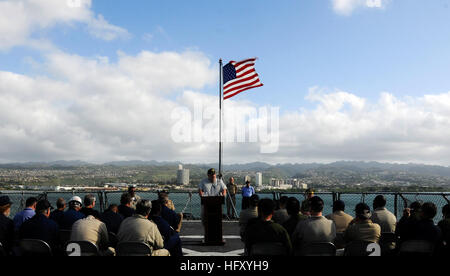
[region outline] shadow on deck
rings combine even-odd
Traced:
[[[225,242],[225,246],[208,246],[201,244],[204,237],[204,230],[201,221],[183,221],[182,229],[180,235],[182,242],[183,252],[184,256],[242,256],[244,253],[244,244],[241,240],[239,234],[239,226],[237,221],[223,221],[222,225],[223,227],[223,235]]]

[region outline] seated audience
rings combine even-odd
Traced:
[[[109,246],[109,238],[108,231],[105,224],[97,218],[92,215],[88,215],[86,218],[80,219],[75,222],[72,227],[70,241],[86,241],[90,242],[94,244],[98,247],[100,255],[105,256],[111,256],[115,255],[115,250]]]
[[[384,233],[395,233],[396,226],[397,222],[397,220],[394,214],[389,211],[385,208],[387,202],[385,197],[383,195],[379,195],[377,196],[376,196],[373,202],[373,206],[374,210],[371,218],[372,222],[379,224],[381,228],[381,232]]]
[[[410,240],[414,234],[413,231],[416,227],[420,220],[421,216],[422,202],[417,201],[410,204],[409,208],[404,208],[403,215],[399,221],[396,226],[395,234],[399,237],[399,244],[405,240]]]
[[[169,207],[174,204],[173,203],[171,204],[167,193],[159,193],[158,198],[158,199],[161,203],[162,207],[161,213],[161,217],[164,218],[175,231],[180,232],[181,230],[183,216],[181,213],[177,213]]]
[[[12,249],[14,237],[14,224],[13,220],[9,218],[11,209],[11,205],[13,204],[8,196],[0,196],[0,241],[6,254],[9,255]]]
[[[336,237],[334,241],[336,248],[340,249],[345,247],[345,242],[343,238],[343,234],[352,220],[354,220],[352,216],[344,212],[345,210],[345,203],[341,200],[336,200],[333,204],[333,213],[326,216],[326,218],[331,220],[335,223],[336,227],[336,233],[337,233]]]
[[[162,218],[161,215],[162,206],[160,200],[152,201],[152,209],[150,213],[149,219],[155,223],[164,240],[164,248],[168,250],[171,256],[180,257],[182,256],[182,252],[181,241],[179,234],[169,225],[167,221]]]
[[[287,231],[291,238],[299,222],[308,218],[308,216],[304,215],[300,212],[300,203],[298,199],[294,197],[290,197],[287,201],[286,206],[286,210],[289,216],[288,220],[285,221],[282,225]]]
[[[104,222],[107,228],[108,232],[111,232],[117,235],[120,225],[124,219],[122,215],[118,213],[118,206],[115,204],[111,204],[107,210],[100,216],[101,221]]]
[[[49,244],[51,248],[53,253],[59,252],[60,253],[62,252],[60,248],[59,239],[59,228],[56,222],[50,219],[49,219],[51,211],[53,208],[47,200],[39,200],[36,205],[36,215],[22,224],[19,230],[19,239],[37,239],[42,240]]]
[[[91,215],[98,219],[100,217],[100,213],[96,210],[94,208],[96,204],[96,199],[94,195],[90,194],[84,196],[84,204],[83,208],[81,208],[80,212],[83,213],[87,218],[90,214]]]
[[[344,233],[350,223],[353,219],[354,218],[350,215],[344,212],[345,210],[345,203],[341,200],[336,200],[333,204],[333,213],[326,216],[327,219],[331,220],[335,223],[336,227],[336,232],[338,233]]]
[[[71,230],[73,225],[77,220],[85,218],[85,215],[80,212],[80,211],[82,204],[81,198],[77,196],[73,196],[68,202],[69,206],[68,210],[64,212],[64,216],[63,214],[61,221],[61,224],[59,225],[60,229],[67,230]]]
[[[132,196],[128,193],[123,193],[121,196],[120,203],[121,203],[118,207],[118,212],[125,218],[127,218],[133,216],[135,212],[135,209],[132,208]]]
[[[301,214],[302,214],[308,217],[310,216],[310,203],[309,199],[302,201],[300,209]]]
[[[13,219],[15,228],[15,231],[18,231],[23,222],[33,217],[36,213],[35,214],[36,205],[38,200],[34,197],[29,197],[26,201],[25,209],[22,211],[16,214]]]
[[[437,213],[437,208],[435,204],[431,202],[427,202],[422,205],[420,218],[416,225],[411,225],[411,236],[409,236],[405,239],[401,239],[404,241],[409,239],[414,240],[425,240],[430,242],[434,244],[438,249],[442,240],[442,233],[440,228],[434,224],[433,220]]]
[[[166,206],[170,209],[174,211],[176,210],[174,205],[173,201],[168,198],[168,196],[169,192],[165,190],[161,190],[163,191],[158,191],[158,199],[163,197],[167,197],[167,202]]]
[[[136,185],[132,184],[134,185],[129,185],[128,190],[128,194],[130,195],[131,199],[131,203],[130,207],[135,210],[137,202],[141,199],[136,193]]]
[[[443,219],[438,224],[441,230],[442,234],[443,243],[443,247],[441,251],[442,254],[445,255],[449,256],[450,254],[450,204],[446,204],[442,209]]]
[[[240,212],[239,221],[240,233],[241,239],[243,239],[245,230],[247,225],[248,221],[255,218],[258,218],[258,205],[259,197],[256,193],[250,197],[249,204],[249,208],[245,209]]]
[[[381,236],[381,227],[377,224],[372,222],[370,218],[371,216],[370,208],[367,204],[363,203],[358,203],[355,208],[355,218],[350,224],[344,233],[344,240],[348,243],[354,241],[365,241],[374,243],[378,243]]]
[[[66,208],[66,203],[65,199],[62,198],[58,198],[56,202],[56,209],[50,213],[50,219],[54,220],[59,226],[61,223],[62,217]]]
[[[288,221],[289,216],[286,209],[286,205],[288,198],[287,196],[282,196],[279,201],[279,209],[274,211],[274,214],[272,220],[277,223],[279,224],[283,224],[287,219]]]
[[[300,221],[297,226],[292,236],[292,242],[294,247],[296,251],[301,250],[302,246],[303,246],[309,243],[326,242],[334,242],[336,235],[336,227],[333,221],[326,219],[322,214],[324,206],[323,200],[319,196],[315,196],[309,199],[310,204],[311,216],[305,220]]]
[[[273,211],[274,213],[275,204],[272,199],[261,199],[258,203],[258,209],[259,217],[249,221],[244,233],[244,241],[247,252],[251,252],[251,249],[254,244],[271,242],[275,243],[279,243],[283,245],[285,249],[286,255],[290,255],[292,252],[292,246],[289,235],[285,229],[280,225],[272,221]]]
[[[164,249],[164,242],[156,224],[148,219],[152,206],[151,202],[147,200],[140,200],[136,206],[136,213],[132,216],[125,219],[122,223],[117,234],[118,242],[142,242],[146,243],[153,248],[152,256],[171,256],[168,250]]]

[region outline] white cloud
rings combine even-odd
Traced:
[[[9,72],[0,72],[0,151],[1,161],[75,159],[94,161],[105,161],[109,160],[163,158],[167,156],[176,156],[176,151],[170,141],[170,113],[178,104],[163,92],[181,91],[185,88],[200,88],[214,83],[217,77],[215,71],[210,68],[209,60],[199,53],[190,52],[178,53],[159,53],[143,52],[136,56],[131,56],[121,53],[117,63],[111,63],[103,57],[89,58],[57,52],[46,55],[46,63],[40,66],[42,77],[30,77]]]
[[[118,61],[113,63],[104,57],[90,58],[58,52],[46,55],[44,64],[36,64],[42,75],[33,77],[7,72],[0,72],[0,162],[23,161],[49,161],[63,159],[77,159],[94,162],[141,159],[178,160],[185,162],[216,162],[218,149],[216,141],[204,142],[174,143],[172,129],[175,122],[171,116],[174,109],[183,108],[192,111],[199,102],[205,107],[217,107],[216,85],[217,73],[206,56],[198,52],[170,52],[156,53],[144,51],[134,57],[120,52]],[[278,152],[271,154],[260,154],[261,143],[225,143],[224,161],[228,163],[258,161],[275,162],[323,162],[339,160],[370,160],[396,162],[414,162],[450,165],[450,92],[414,98],[398,98],[387,92],[381,93],[378,101],[373,102],[349,92],[339,90],[329,91],[313,86],[305,98],[315,105],[310,108],[282,114],[280,118],[280,143]],[[225,116],[261,107],[256,104],[236,98],[226,102]],[[216,137],[217,125],[214,116],[203,122],[211,127],[209,134]],[[194,90],[213,87],[214,93],[206,94]]]
[[[91,10],[92,0],[4,0],[0,2],[0,50],[6,50],[15,46],[28,44],[34,42],[33,34],[39,31],[51,28],[59,24],[63,24],[72,25],[76,23],[82,23],[86,25],[90,34],[97,38],[105,40],[110,40],[130,37],[128,31],[120,27],[112,25],[105,20],[102,15],[97,15]],[[74,5],[70,3],[79,3],[79,5]]]
[[[375,8],[379,9],[384,8],[387,4],[389,0],[332,0],[332,3],[334,11],[338,14],[343,15],[351,15],[356,9],[363,8]]]

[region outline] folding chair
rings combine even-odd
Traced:
[[[401,243],[399,251],[399,255],[419,255],[432,256],[434,251],[434,245],[432,242],[424,240],[408,240]]]
[[[286,248],[282,243],[274,242],[260,242],[262,243],[257,243],[252,245],[249,254],[251,256],[283,256],[288,255],[287,249]]]
[[[330,242],[319,242],[315,243],[310,243],[305,245],[300,248],[299,255],[302,256],[336,256],[336,248],[334,244]]]
[[[147,244],[143,242],[119,242],[116,248],[116,252],[117,256],[151,256],[152,254],[152,248]]]
[[[21,255],[26,256],[52,256],[52,251],[49,245],[44,241],[37,239],[23,239],[19,241],[19,245],[21,253]]]
[[[69,241],[67,244],[66,249],[66,253],[70,256],[77,256],[71,254],[75,251],[69,249],[71,249],[71,244],[77,244],[80,248],[79,256],[100,256],[98,248],[94,243],[87,241]]]
[[[368,245],[373,243],[372,242],[364,241],[353,241],[349,243],[348,243],[345,248],[344,251],[344,256],[368,256],[372,253],[367,251]]]

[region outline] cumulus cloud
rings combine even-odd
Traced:
[[[289,137],[282,149],[290,148],[284,154],[280,151],[280,155],[287,158],[313,160],[371,160],[401,162],[416,162],[449,164],[450,143],[445,139],[450,133],[450,114],[448,107],[450,103],[450,93],[431,95],[415,98],[408,98],[400,99],[389,93],[385,92],[381,93],[378,102],[369,103],[364,99],[348,92],[338,91],[325,93],[316,87],[311,89],[307,99],[317,103],[316,108],[286,114],[281,124],[282,137]]]
[[[3,161],[33,160],[76,159],[95,161],[160,158],[174,155],[170,140],[170,112],[179,104],[166,95],[187,88],[196,88],[208,86],[217,79],[216,72],[210,68],[209,60],[201,54],[187,51],[183,53],[159,53],[143,52],[136,56],[131,56],[121,53],[116,63],[110,63],[105,57],[89,58],[59,52],[48,54],[45,62],[41,67],[43,76],[33,77],[7,72],[0,72],[0,145],[0,151]]]
[[[89,33],[97,38],[109,41],[120,38],[127,38],[131,36],[126,29],[111,24],[106,21],[102,15],[97,15],[91,10],[92,0],[4,0],[0,2],[0,50],[6,50],[12,47],[20,45],[28,45],[37,39],[31,36],[38,31],[51,28],[59,24],[72,25],[76,23],[81,23],[85,25]]]
[[[384,8],[387,4],[389,0],[332,0],[332,3],[334,11],[338,14],[343,15],[351,15],[356,9],[363,8],[375,8],[379,9]]]
[[[108,58],[98,57],[91,58],[59,52],[47,54],[44,62],[40,65],[41,75],[33,77],[9,72],[0,72],[0,162],[70,160],[76,159],[94,162],[104,162],[114,160],[179,160],[183,162],[216,162],[218,154],[217,135],[217,108],[218,98],[215,94],[217,78],[216,69],[205,55],[199,52],[167,52],[157,53],[144,51],[136,55],[120,53],[116,62],[110,62]],[[262,106],[236,98],[225,102],[225,130],[234,136],[224,144],[224,163],[260,161],[273,163],[282,162],[325,162],[339,160],[370,160],[396,162],[413,162],[450,164],[450,143],[447,138],[450,134],[450,92],[416,97],[399,98],[388,92],[381,93],[378,100],[373,102],[350,92],[312,87],[304,98],[312,103],[312,107],[289,112],[281,110],[279,121],[279,145],[276,152],[268,154],[261,153],[262,140],[251,141],[251,125],[260,125],[264,118],[260,113]],[[182,123],[203,128],[202,137],[196,140],[194,129],[192,140],[184,141],[174,136],[174,127],[183,118]],[[240,124],[245,124],[242,142],[235,127]],[[198,91],[212,86],[214,93],[206,94]],[[184,117],[173,116],[175,110],[181,110]],[[195,124],[196,119],[200,119],[200,125]]]

